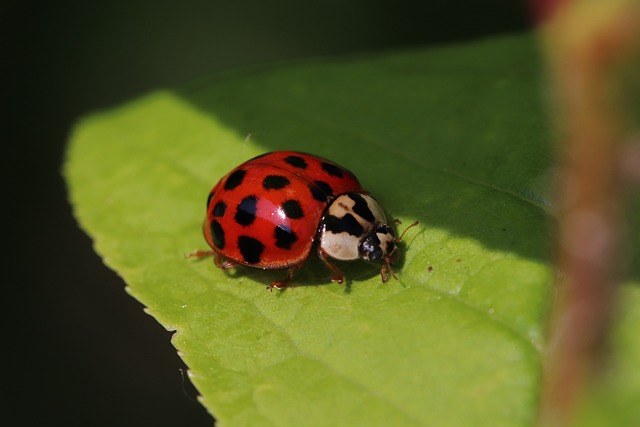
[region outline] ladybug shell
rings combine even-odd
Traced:
[[[334,197],[347,192],[364,192],[356,177],[349,171],[333,162],[308,154],[290,151],[280,151],[265,154],[252,159],[237,167],[219,181],[210,194],[207,203],[207,216],[203,227],[204,235],[208,243],[216,253],[236,263],[264,269],[281,269],[301,264],[309,255],[321,220],[328,204]]]

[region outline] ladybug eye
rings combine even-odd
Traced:
[[[375,232],[372,232],[367,235],[360,241],[359,246],[359,252],[361,257],[366,260],[370,261],[374,261],[382,259],[382,250],[380,246],[380,240]]]
[[[360,256],[365,260],[372,261],[382,260],[393,256],[396,250],[395,236],[393,230],[386,224],[380,223],[369,233],[360,240],[359,247]]]

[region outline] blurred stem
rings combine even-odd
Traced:
[[[560,139],[558,148],[560,167],[560,180],[558,184],[558,263],[556,281],[556,298],[551,318],[548,353],[545,363],[539,422],[542,427],[569,426],[582,395],[602,363],[603,350],[612,313],[620,257],[622,217],[619,157],[624,138],[630,134],[624,123],[619,68],[630,55],[639,37],[640,16],[639,3],[633,0],[565,0],[555,2],[554,7],[542,29],[545,52],[548,58],[551,82],[555,90],[556,118]]]

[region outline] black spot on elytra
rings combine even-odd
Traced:
[[[299,219],[303,217],[304,213],[301,206],[299,202],[295,200],[286,200],[282,205],[282,207],[286,216],[291,219]]]
[[[246,174],[246,171],[242,169],[239,169],[230,174],[226,182],[225,181],[224,188],[226,190],[232,190],[241,184]]]
[[[213,242],[215,247],[219,249],[223,249],[225,245],[225,236],[224,231],[218,221],[214,220],[211,220],[210,225],[211,234],[213,238]]]
[[[288,226],[284,225],[279,225],[275,227],[274,232],[277,247],[285,249],[290,249],[291,247],[298,239],[296,235]]]
[[[343,169],[334,164],[325,162],[322,162],[321,166],[323,170],[330,174],[331,175],[342,178],[343,176]]]
[[[325,227],[326,230],[335,233],[340,233],[345,232],[351,235],[356,236],[360,236],[363,234],[364,230],[361,224],[356,220],[354,216],[348,213],[341,218],[331,215],[326,215],[324,219]]]
[[[356,193],[349,193],[348,197],[355,202],[353,207],[353,211],[358,215],[369,222],[373,222],[375,219],[373,212],[370,209],[366,201],[360,194]]]
[[[216,193],[212,192],[208,195],[207,201],[207,205],[206,203],[207,210],[209,208],[209,204],[210,204],[212,198],[213,198],[215,194]]]
[[[292,155],[285,158],[284,161],[290,165],[294,167],[302,169],[306,169],[308,165],[307,164],[303,157]]]
[[[258,197],[251,195],[246,197],[238,204],[235,216],[235,221],[239,224],[245,226],[252,224],[255,219],[256,215]]]
[[[261,256],[265,248],[264,244],[263,244],[258,240],[254,238],[247,236],[239,236],[237,244],[242,256],[247,263],[251,264],[255,264],[260,262]]]
[[[222,201],[218,201],[214,207],[212,211],[212,215],[217,217],[221,217],[225,215],[227,205]]]
[[[314,185],[311,184],[308,186],[312,196],[314,199],[324,203],[327,202],[328,198],[327,194],[318,187]]]
[[[285,177],[280,175],[269,175],[265,177],[262,184],[264,189],[271,190],[271,189],[275,190],[283,188],[290,184],[290,180]]]
[[[332,197],[333,197],[333,190],[331,186],[327,183],[323,181],[318,180],[313,183],[318,187],[326,194],[327,198]]]

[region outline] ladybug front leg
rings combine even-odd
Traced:
[[[318,256],[331,271],[332,272],[331,277],[331,282],[336,282],[340,284],[344,282],[344,274],[334,265],[329,262],[327,258],[327,254],[320,246],[318,249]]]
[[[187,258],[191,257],[202,258],[213,256],[214,263],[217,267],[221,269],[226,270],[236,267],[238,264],[228,260],[223,260],[221,255],[214,251],[197,250],[193,252],[186,254]]]
[[[394,272],[391,267],[391,261],[389,257],[385,257],[380,271],[382,282],[384,283],[388,280],[387,271],[397,280],[398,280],[398,278]]]
[[[212,256],[216,253],[215,252],[211,250],[196,250],[196,251],[189,253],[185,254],[185,257],[190,258],[190,257],[203,258],[207,257]]]

